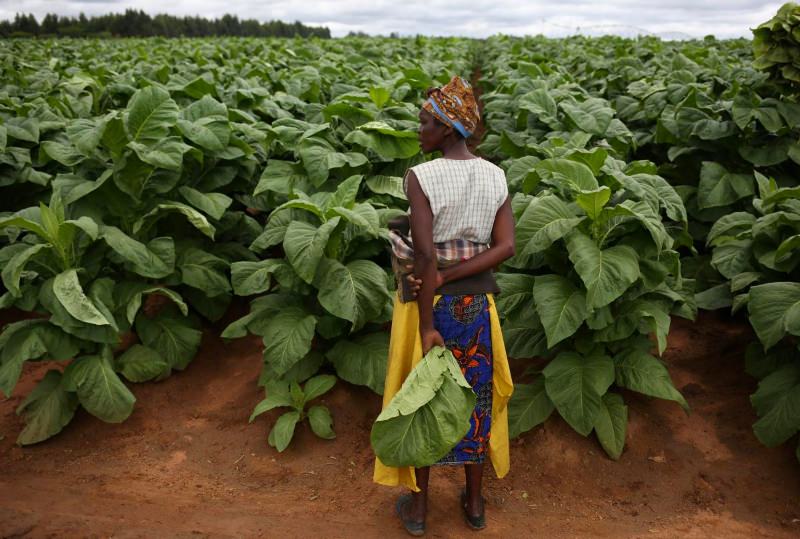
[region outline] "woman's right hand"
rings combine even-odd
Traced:
[[[435,346],[445,346],[443,338],[439,332],[434,329],[429,330],[421,332],[422,348],[423,355],[428,353],[429,350]]]

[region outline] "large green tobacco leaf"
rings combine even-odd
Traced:
[[[165,202],[157,206],[134,223],[133,232],[137,233],[146,226],[152,225],[155,221],[170,213],[176,212],[185,216],[190,223],[201,232],[213,240],[215,232],[215,227],[209,223],[205,216],[190,206],[177,202]]]
[[[345,137],[344,142],[358,145],[372,150],[384,159],[389,160],[409,158],[417,154],[419,150],[417,135],[414,131],[397,131],[384,122],[367,122],[351,132]]]
[[[667,370],[663,363],[651,355],[642,345],[628,349],[620,353],[615,357],[616,383],[620,386],[654,397],[675,401],[688,411],[689,406],[685,399],[674,386]]]
[[[181,186],[179,191],[185,200],[208,215],[217,220],[221,219],[233,201],[230,197],[221,193],[203,193],[197,190],[187,186]]]
[[[588,133],[601,136],[605,134],[614,115],[614,110],[610,108],[605,100],[596,98],[589,98],[582,102],[578,103],[561,102],[560,106],[578,128]]]
[[[717,162],[703,162],[697,196],[699,209],[703,209],[730,205],[740,199],[754,194],[754,182],[752,174],[735,174],[730,172]]]
[[[599,355],[584,357],[574,352],[562,352],[543,369],[547,394],[561,415],[576,431],[584,436],[588,435],[594,427],[596,418],[602,407],[602,397],[614,380],[614,364],[610,357]]]
[[[577,216],[561,199],[554,195],[549,195],[539,198],[534,198],[517,221],[515,233],[517,249],[522,255],[531,255],[547,249],[554,242],[562,238],[575,228],[585,218]]]
[[[542,423],[548,419],[555,408],[553,403],[547,395],[544,377],[538,376],[532,384],[514,384],[514,391],[508,405],[509,437],[514,438]]]
[[[144,382],[162,377],[169,373],[170,367],[161,357],[159,353],[155,350],[146,346],[135,344],[116,359],[117,368],[128,381],[135,382]]]
[[[194,327],[194,323],[187,318],[175,315],[172,309],[164,309],[157,317],[152,319],[142,314],[136,317],[136,331],[143,344],[161,353],[164,360],[174,369],[183,370],[195,355],[199,347],[203,333]]]
[[[62,374],[56,370],[49,370],[45,376],[34,389],[23,401],[15,412],[19,415],[23,413],[26,425],[17,438],[17,444],[26,445],[37,443],[51,437],[61,431],[71,420],[79,404],[78,398],[75,393],[67,391],[62,382]]]
[[[279,261],[274,259],[268,259],[256,262],[244,261],[231,263],[231,278],[234,291],[236,295],[247,296],[265,292],[270,288],[272,281],[271,277],[274,272],[279,266]]]
[[[65,378],[68,382],[70,389],[75,388],[82,406],[93,415],[106,422],[117,423],[124,421],[132,412],[136,399],[119,378],[114,370],[110,361],[107,357],[94,355],[78,358],[72,362],[65,373]]]
[[[586,303],[588,308],[593,309],[605,306],[621,296],[639,277],[640,273],[636,251],[632,247],[625,245],[619,245],[606,249],[600,249],[592,238],[576,231],[569,238],[567,244],[570,260],[575,264],[575,269],[587,288]]]
[[[150,145],[144,144],[137,142],[130,142],[128,146],[133,149],[140,160],[154,167],[175,171],[179,171],[182,167],[184,154],[191,150],[192,147],[182,142],[181,137],[167,137],[156,144]]]
[[[162,278],[173,272],[175,260],[174,245],[172,238],[160,238],[159,249],[154,251],[144,244],[130,237],[114,226],[102,226],[100,234],[101,238],[119,255],[129,264],[132,271],[144,277],[157,278]]]
[[[312,283],[320,262],[324,256],[324,251],[330,237],[340,220],[339,216],[335,217],[318,227],[301,221],[294,221],[288,225],[284,236],[283,245],[288,259],[299,276],[307,283]]]
[[[2,281],[11,294],[17,297],[21,296],[20,285],[20,279],[27,263],[37,254],[43,250],[50,248],[50,244],[36,244],[26,247],[14,255],[5,265],[2,270]]]
[[[380,315],[390,298],[386,283],[386,275],[378,265],[368,260],[355,260],[345,265],[335,260],[326,258],[321,262],[315,284],[319,290],[318,299],[321,305],[330,313],[353,323],[353,331],[360,329],[368,321]]]
[[[130,139],[134,141],[158,141],[165,138],[169,133],[170,128],[176,124],[179,114],[179,107],[170,97],[168,92],[155,86],[150,86],[137,91],[130,100],[124,119],[126,130]]]
[[[769,349],[780,341],[786,333],[800,337],[800,283],[788,282],[778,282],[765,284],[752,287],[749,292],[748,308],[750,321],[765,349]]]
[[[463,376],[457,362],[450,351],[442,347],[434,347],[420,361],[405,380],[401,388],[377,418],[373,426],[370,437],[373,448],[380,461],[389,466],[429,466],[445,455],[468,431],[476,399],[475,394]]]
[[[64,360],[72,357],[79,352],[79,341],[44,319],[31,319],[12,323],[5,327],[0,337],[0,390],[9,398],[22,372],[24,362],[29,360],[36,359],[46,355],[53,360]]]
[[[535,277],[533,292],[536,308],[547,336],[547,344],[550,349],[559,342],[573,335],[587,317],[586,298],[584,292],[576,287],[567,279],[558,275],[544,275]]]
[[[278,375],[282,375],[305,356],[310,351],[317,318],[298,307],[289,307],[272,316],[263,331],[264,351],[264,359],[274,370]]]
[[[558,186],[568,186],[575,191],[593,190],[599,187],[597,180],[589,167],[582,163],[563,158],[550,158],[537,163],[534,167],[543,179],[547,179],[550,184]]]
[[[79,282],[76,270],[72,269],[63,272],[56,276],[53,282],[53,291],[55,296],[68,313],[76,319],[87,324],[99,326],[111,325],[112,327],[116,326],[112,316],[111,320],[101,312],[91,299],[86,296]]]
[[[389,349],[389,336],[385,331],[361,336],[352,341],[340,340],[326,353],[326,357],[334,364],[338,376],[344,380],[355,384],[367,386],[375,392],[382,395],[386,376],[387,361]]]
[[[601,406],[599,411],[595,418],[594,428],[601,445],[608,455],[614,460],[618,460],[624,447],[628,420],[628,411],[621,395],[609,392],[604,395],[601,400]]]
[[[767,376],[759,383],[758,390],[751,396],[751,400],[760,418],[753,426],[754,432],[761,442],[770,447],[774,447],[786,441],[800,429],[800,365],[795,362],[784,366]]]

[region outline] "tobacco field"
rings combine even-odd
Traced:
[[[34,445],[67,430],[79,406],[104,422],[123,423],[138,406],[130,385],[156,383],[192,366],[204,328],[222,319],[233,302],[247,301],[247,313],[222,329],[221,338],[232,340],[255,334],[263,340],[262,401],[240,413],[251,420],[277,407],[284,410],[263,436],[279,452],[289,447],[297,426],[306,420],[319,439],[336,437],[336,415],[316,400],[337,384],[356,384],[382,394],[394,289],[386,241],[386,221],[408,210],[401,179],[407,168],[426,159],[417,143],[417,114],[428,87],[445,84],[454,73],[470,78],[481,93],[485,133],[476,152],[506,170],[516,222],[516,255],[500,268],[498,306],[509,356],[528,363],[509,406],[512,437],[527,432],[557,413],[581,436],[593,435],[610,459],[619,459],[625,449],[628,409],[623,396],[630,391],[673,402],[675,415],[690,409],[661,358],[675,317],[694,321],[700,310],[724,310],[750,323],[757,338],[749,344],[745,364],[730,363],[760,381],[750,400],[758,417],[751,434],[769,448],[792,443],[800,460],[800,99],[797,34],[800,15],[791,5],[755,31],[755,40],[666,42],[655,38],[440,38],[252,39],[9,40],[0,42],[0,306],[16,317],[0,332],[0,392],[10,398],[28,361],[52,365],[15,411],[24,425],[16,443]]]

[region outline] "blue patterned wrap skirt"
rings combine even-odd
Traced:
[[[474,464],[483,462],[488,451],[491,426],[493,368],[489,304],[486,294],[473,295],[442,295],[434,306],[433,315],[434,328],[442,335],[446,348],[450,350],[458,362],[467,381],[472,387],[477,397],[476,405],[470,420],[470,428],[462,440],[447,454],[438,461],[436,465]]]

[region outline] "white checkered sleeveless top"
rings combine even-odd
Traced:
[[[508,196],[508,189],[504,171],[499,167],[481,158],[462,160],[440,158],[411,167],[429,201],[433,216],[433,242],[440,242],[461,239],[481,244],[489,244],[496,213]]]

